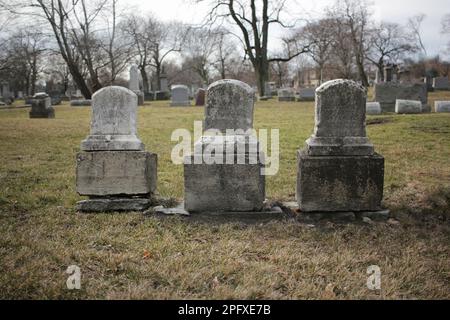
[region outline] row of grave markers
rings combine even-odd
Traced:
[[[384,175],[384,158],[376,153],[366,134],[365,120],[367,92],[365,88],[350,80],[333,80],[324,84],[316,90],[316,121],[314,131],[305,148],[298,151],[297,178],[297,202],[303,212],[381,211]],[[136,124],[138,97],[131,90],[120,87],[107,87],[96,92],[93,97],[92,110],[93,114],[90,134],[81,144],[81,150],[77,156],[76,187],[78,194],[90,197],[78,203],[77,210],[89,212],[145,210],[152,205],[152,196],[156,190],[157,170],[157,155],[147,151],[137,135]],[[265,197],[265,177],[260,170],[264,165],[259,157],[255,163],[211,164],[188,161],[184,164],[185,209],[190,212],[257,212],[262,210]],[[221,80],[210,85],[207,92],[204,126],[205,130],[216,129],[226,136],[203,136],[195,142],[196,150],[192,156],[210,146],[222,146],[221,150],[231,150],[224,145],[231,145],[236,157],[241,149],[236,146],[244,143],[245,160],[249,149],[256,148],[260,156],[259,143],[248,129],[252,129],[255,97],[253,89],[245,83],[235,80]],[[240,130],[239,134],[227,135],[227,129]]]

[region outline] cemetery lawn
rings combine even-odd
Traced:
[[[194,223],[175,217],[163,219],[139,213],[105,214],[79,214],[74,211],[75,203],[81,199],[75,192],[75,157],[81,141],[89,134],[90,107],[70,107],[66,105],[55,107],[57,119],[28,119],[28,109],[0,110],[0,299],[171,299],[175,298],[254,299],[450,299],[450,114],[396,115],[368,116],[368,136],[386,160],[384,204],[391,210],[396,220],[384,222],[339,224],[330,222],[308,225],[292,222],[275,222],[249,225],[237,223]],[[256,103],[255,128],[280,128],[280,169],[278,175],[267,179],[267,198],[274,201],[293,201],[295,196],[296,166],[296,152],[312,132],[314,120],[313,103],[281,103],[273,101]],[[158,153],[158,189],[161,196],[179,199],[183,198],[183,168],[170,162],[172,131],[177,128],[193,129],[193,120],[203,120],[203,108],[169,108],[167,102],[153,102],[148,106],[139,108],[139,135],[149,151]],[[81,267],[81,290],[69,291],[66,286],[66,270],[71,264]],[[381,291],[371,291],[366,287],[367,267],[377,264],[381,270]],[[450,92],[430,93],[430,103],[442,99],[450,100]]]

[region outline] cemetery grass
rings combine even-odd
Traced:
[[[450,299],[449,222],[450,180],[450,114],[398,115],[368,116],[368,135],[386,160],[384,205],[391,210],[396,220],[382,222],[341,224],[328,222],[306,225],[291,221],[249,225],[237,223],[194,223],[175,217],[164,219],[139,213],[113,214],[81,214],[74,211],[75,203],[81,199],[75,192],[75,157],[81,141],[89,132],[90,111],[88,107],[56,106],[56,119],[28,119],[28,109],[0,110],[0,299],[164,299],[186,298],[233,299]],[[278,175],[267,178],[267,197],[273,201],[291,201],[295,199],[296,151],[312,132],[314,120],[313,103],[279,103],[272,101],[256,103],[255,128],[280,128],[280,169]],[[172,131],[177,128],[193,129],[193,121],[203,119],[203,108],[169,108],[167,102],[152,102],[150,106],[139,108],[139,135],[149,150],[158,154],[158,189],[161,196],[179,199],[183,198],[183,168],[170,162]],[[74,264],[81,268],[81,290],[69,291],[66,286],[66,268]],[[367,267],[377,264],[381,269],[381,291],[367,290]],[[431,93],[431,100],[450,98],[450,93]]]

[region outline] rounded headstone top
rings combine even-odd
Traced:
[[[222,79],[224,80],[219,80],[211,84],[207,89],[208,91],[212,90],[216,87],[223,86],[235,86],[241,88],[241,89],[246,91],[250,94],[254,94],[254,90],[247,84],[241,81],[233,79]]]
[[[368,91],[363,86],[354,81],[345,79],[334,79],[336,80],[331,80],[324,83],[316,89],[316,94],[320,94],[334,87],[344,87],[349,88],[345,90],[352,90],[350,89],[359,90],[360,90],[364,92]]]
[[[33,98],[40,99],[46,98],[50,96],[47,93],[43,92],[40,92],[36,93],[33,97]]]
[[[130,95],[135,96],[135,93],[131,90],[127,88],[120,86],[109,86],[101,89],[95,92],[92,96],[92,100],[95,101],[95,99],[101,96],[107,95],[109,94],[111,95],[126,94]]]
[[[216,129],[225,134],[227,129],[238,130],[242,130],[246,131],[252,129],[253,123],[254,93],[253,89],[247,84],[237,80],[226,79],[217,81],[212,84],[208,87],[206,98],[205,117],[205,129]]]
[[[178,84],[176,85],[172,85],[171,88],[172,90],[177,89],[183,89],[188,90],[188,87],[186,85]]]

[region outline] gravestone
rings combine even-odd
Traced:
[[[380,103],[376,102],[367,102],[366,105],[366,114],[371,115],[378,115],[382,113],[381,107]]]
[[[78,202],[77,209],[84,212],[122,211],[136,211],[148,209],[151,202],[150,196],[156,191],[157,167],[157,154],[146,152],[144,145],[137,136],[136,124],[137,106],[137,96],[132,91],[122,87],[110,86],[97,91],[93,96],[92,103],[92,118],[90,135],[81,144],[81,151],[77,156],[76,186],[78,194],[91,197],[87,200]]]
[[[306,142],[306,148],[298,151],[297,200],[302,212],[347,212],[376,211],[381,210],[381,203],[383,191],[384,167],[384,158],[374,152],[373,144],[367,139],[365,124],[366,104],[367,94],[365,89],[356,82],[338,79],[326,82],[316,90],[315,126],[313,135]]]
[[[395,112],[398,114],[417,114],[422,113],[422,105],[421,101],[407,100],[397,99],[396,102],[395,108]]]
[[[205,104],[206,89],[200,88],[196,91],[195,98],[195,105],[198,106],[204,106]]]
[[[388,66],[384,67],[384,82],[389,82],[393,81],[393,76],[394,70],[392,66]]]
[[[170,106],[190,106],[191,104],[190,100],[189,99],[189,90],[187,86],[183,85],[174,85],[173,87],[172,85],[171,96],[171,102]]]
[[[55,113],[54,109],[51,105],[51,98],[45,93],[40,93],[35,95],[31,101],[31,110],[29,114],[30,119],[31,118],[55,118]]]
[[[450,101],[435,101],[435,112],[440,113],[446,113],[450,112]]]
[[[298,101],[314,101],[315,99],[315,92],[316,88],[300,88],[299,91],[298,95],[299,95]]]
[[[78,100],[71,100],[70,102],[70,106],[74,107],[91,106],[92,102],[90,99],[82,99]]]
[[[281,102],[292,102],[296,100],[294,91],[290,88],[283,88],[278,90],[278,101]]]
[[[272,98],[273,96],[273,86],[271,82],[265,82],[264,85],[264,96],[260,97],[260,101],[261,100],[265,101]]]
[[[137,66],[133,64],[130,68],[130,72],[129,89],[135,93],[137,95],[138,99],[138,105],[140,106],[144,105],[144,95],[140,88],[140,78],[141,78],[139,70]]]
[[[375,96],[374,100],[380,103],[383,112],[395,112],[395,104],[397,99],[408,100],[420,100],[423,106],[422,110],[426,111],[430,109],[428,105],[428,95],[427,88],[425,83],[403,84],[391,82],[386,83],[380,83],[375,85],[374,96]]]
[[[220,80],[210,85],[207,90],[205,113],[204,129],[210,131],[212,130],[218,134],[212,135],[205,134],[194,144],[194,154],[185,158],[184,170],[185,192],[185,207],[186,211],[201,212],[252,212],[261,210],[265,199],[265,179],[263,172],[262,153],[260,153],[258,140],[250,133],[253,126],[254,96],[254,90],[245,83],[235,80]],[[212,162],[211,154],[214,158]]]
[[[433,86],[434,90],[450,90],[450,86],[449,79],[448,77],[435,77],[437,78],[433,78]]]

